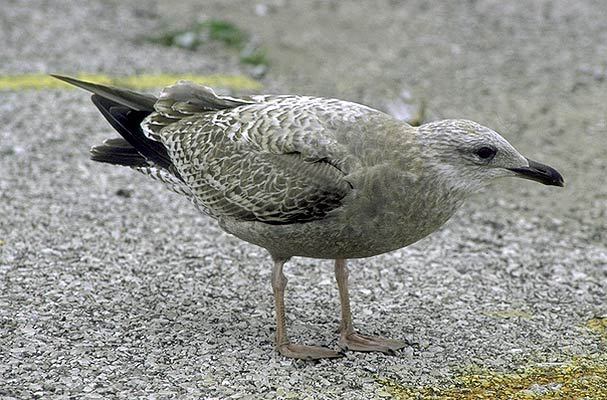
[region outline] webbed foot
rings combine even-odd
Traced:
[[[339,347],[345,350],[369,352],[376,351],[382,352],[387,354],[394,355],[397,350],[404,348],[407,344],[406,342],[392,339],[387,339],[379,337],[363,335],[355,332],[347,334],[343,334],[340,336]]]

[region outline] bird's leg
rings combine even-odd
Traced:
[[[290,343],[287,336],[285,317],[284,294],[287,282],[287,280],[283,273],[283,266],[287,259],[274,258],[274,266],[272,276],[272,284],[275,301],[276,311],[276,345],[277,349],[282,355],[287,357],[311,360],[326,358],[334,358],[343,356],[343,352],[339,352],[323,347],[302,345]]]
[[[349,300],[348,281],[348,272],[345,259],[336,259],[335,264],[335,274],[339,291],[341,307],[341,319],[339,331],[340,333],[339,346],[345,350],[360,351],[380,351],[385,353],[392,354],[397,350],[403,348],[406,344],[405,342],[377,337],[363,335],[355,332],[353,325]]]

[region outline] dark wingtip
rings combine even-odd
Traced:
[[[148,111],[150,112],[154,110],[154,106],[157,100],[155,96],[140,93],[126,89],[117,88],[112,86],[104,85],[77,79],[67,76],[56,74],[48,74],[52,77],[100,96],[106,98],[135,110],[140,111]]]
[[[79,80],[75,78],[67,76],[56,74],[49,74],[49,76],[62,81],[71,85],[75,86],[93,93],[95,93],[99,90],[96,89],[102,88],[102,86],[88,82]]]
[[[79,81],[76,79],[68,76],[56,74],[50,74],[48,75],[54,78],[73,85],[78,86]]]

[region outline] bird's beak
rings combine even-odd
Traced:
[[[528,167],[514,168],[508,168],[512,171],[516,173],[518,177],[533,180],[548,185],[563,187],[564,185],[564,181],[562,175],[558,171],[551,167],[532,160],[527,159],[529,165]]]

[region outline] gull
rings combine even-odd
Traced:
[[[221,228],[243,240],[267,249],[273,260],[272,281],[276,318],[275,346],[284,357],[311,359],[342,357],[344,350],[392,353],[405,346],[406,342],[361,334],[354,329],[349,301],[347,259],[370,257],[405,247],[432,233],[447,221],[470,195],[501,177],[519,177],[554,186],[564,186],[563,177],[555,169],[524,157],[498,133],[475,122],[463,119],[446,119],[413,127],[385,113],[363,105],[338,99],[293,95],[256,95],[245,97],[218,96],[211,88],[183,81],[163,89],[158,97],[133,91],[86,82],[64,76],[52,76],[93,93],[92,102],[121,137],[110,138],[90,150],[94,161],[130,167],[164,184],[173,191],[186,197],[203,213],[215,219]],[[338,350],[295,343],[289,340],[286,327],[284,297],[287,280],[283,272],[283,265],[294,256],[335,260],[335,273],[341,305]]]

